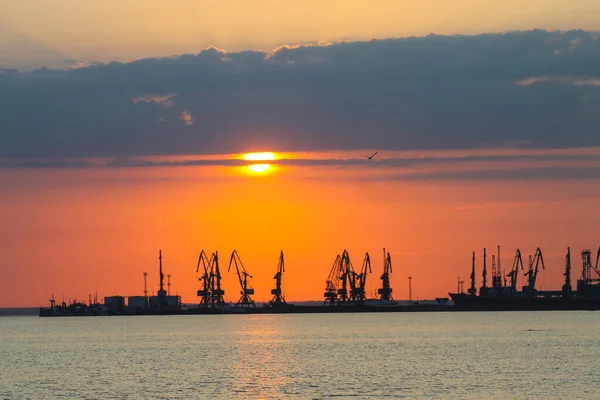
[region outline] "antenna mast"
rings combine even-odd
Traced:
[[[148,273],[146,272],[143,273],[144,279],[144,296],[147,297],[148,297],[147,282],[147,277]]]

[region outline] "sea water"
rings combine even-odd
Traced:
[[[495,312],[488,313],[423,313],[162,316],[38,318],[34,317],[0,317],[0,399],[386,399],[423,399],[427,398],[482,399],[598,399],[600,345],[600,312]]]

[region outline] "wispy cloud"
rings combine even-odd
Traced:
[[[565,84],[577,86],[596,86],[600,87],[600,78],[594,77],[581,77],[547,76],[539,76],[535,77],[531,77],[519,80],[514,83],[516,84],[525,87],[541,83],[546,83]]]
[[[160,95],[154,94],[146,94],[144,95],[135,97],[131,99],[134,105],[140,102],[149,103],[154,103],[162,105],[166,107],[172,107],[173,103],[172,99],[178,95],[176,94],[164,94]]]
[[[185,110],[181,113],[180,118],[184,123],[186,126],[190,126],[194,124],[195,121],[190,111],[186,110]]]
[[[509,149],[487,149],[476,155],[474,151],[442,151],[419,154],[396,152],[388,155],[384,153],[380,159],[369,160],[359,156],[355,153],[291,153],[283,154],[268,163],[296,171],[309,170],[316,171],[322,179],[347,179],[337,172],[352,171],[352,179],[424,181],[432,180],[449,181],[504,180],[584,179],[600,180],[600,148],[586,149],[513,151]],[[141,157],[127,156],[104,158],[52,158],[0,159],[0,168],[76,168],[171,168],[194,167],[243,167],[253,163],[233,154],[222,156],[198,155]]]

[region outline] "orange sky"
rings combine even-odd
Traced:
[[[45,305],[51,294],[87,300],[87,295],[97,289],[100,295],[142,295],[144,270],[149,272],[149,290],[157,290],[157,249],[163,249],[165,273],[172,274],[172,291],[180,294],[185,302],[197,302],[196,262],[200,250],[220,252],[227,300],[237,300],[237,280],[233,273],[225,273],[230,252],[236,248],[249,272],[254,275],[255,300],[269,300],[280,249],[285,251],[286,269],[284,287],[288,300],[321,300],[326,277],[336,255],[346,248],[358,269],[366,250],[370,252],[374,270],[368,281],[369,294],[378,287],[382,264],[382,247],[392,253],[394,272],[391,280],[396,298],[405,299],[408,295],[407,275],[413,275],[413,297],[428,298],[443,296],[455,289],[458,276],[468,282],[471,252],[487,246],[490,256],[498,244],[503,245],[502,264],[508,269],[517,246],[525,256],[541,246],[549,269],[538,278],[541,288],[559,288],[562,283],[564,253],[570,244],[573,254],[573,280],[580,274],[580,249],[598,247],[596,231],[599,218],[596,212],[600,191],[596,182],[581,180],[462,181],[406,180],[395,178],[378,168],[360,166],[332,167],[306,167],[280,166],[270,175],[254,175],[243,172],[241,167],[178,167],[17,170],[0,170],[0,186],[4,187],[0,203],[0,219],[5,227],[0,231],[4,275],[0,282],[0,307]]]
[[[0,16],[0,28],[4,27],[17,36],[21,47],[26,39],[44,45],[67,58],[106,62],[114,60],[125,61],[146,57],[166,56],[184,53],[196,53],[210,45],[233,51],[244,49],[259,49],[269,51],[279,45],[312,41],[355,40],[426,35],[430,33],[443,34],[469,34],[540,28],[547,29],[580,29],[597,30],[600,3],[595,0],[566,1],[562,0],[456,0],[452,1],[442,0],[419,1],[411,0],[334,0],[325,2],[314,0],[256,0],[252,1],[188,0],[161,1],[157,0],[86,0],[63,0],[56,2],[41,0],[3,0]]]

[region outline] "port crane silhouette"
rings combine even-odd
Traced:
[[[326,282],[326,286],[324,294],[325,300],[323,305],[336,305],[340,306],[349,305],[364,305],[366,298],[366,285],[368,273],[372,272],[369,253],[366,253],[359,273],[355,271],[350,258],[348,251],[344,250],[341,255],[337,255],[331,268]]]
[[[513,264],[511,271],[507,274],[507,277],[510,277],[511,283],[511,287],[513,291],[516,291],[517,287],[517,281],[518,277],[519,269],[523,270],[523,263],[521,253],[519,249],[517,249],[516,252],[514,259]]]
[[[221,287],[221,277],[219,265],[219,260],[218,251],[215,251],[211,258],[210,280],[211,292],[211,301],[212,305],[221,305],[225,304],[224,296],[225,292]]]
[[[390,285],[390,278],[389,276],[392,272],[392,268],[391,257],[389,252],[385,253],[385,248],[383,249],[384,259],[384,263],[383,272],[380,278],[382,282],[382,287],[378,289],[377,293],[380,295],[380,302],[386,302],[393,301],[392,293],[392,289]]]
[[[361,268],[360,273],[357,273],[351,269],[350,274],[350,284],[351,288],[350,292],[352,304],[363,304],[366,300],[366,296],[365,289],[368,272],[372,272],[369,253],[367,252],[363,261]]]
[[[282,278],[285,271],[284,257],[283,250],[281,250],[279,260],[278,268],[276,273],[274,277],[275,281],[275,289],[271,289],[271,294],[274,296],[270,302],[270,306],[276,306],[283,305],[287,304],[284,296],[282,290]]]
[[[235,265],[236,271],[241,289],[240,293],[241,295],[240,299],[238,300],[237,304],[243,307],[256,307],[254,300],[250,297],[254,294],[254,289],[249,287],[249,278],[253,278],[246,270],[236,250],[235,249],[232,253],[229,264],[228,273],[231,269],[231,265]]]
[[[325,300],[323,305],[336,305],[338,302],[338,288],[339,282],[338,275],[340,271],[341,267],[341,256],[338,254],[335,259],[328,276],[326,280],[326,286],[324,294]]]
[[[529,296],[533,296],[535,293],[535,285],[539,269],[539,265],[541,262],[542,269],[545,269],[541,248],[537,247],[533,260],[529,255],[529,270],[523,275],[528,277],[528,284],[523,287],[523,292],[527,293]],[[535,263],[535,268],[533,267]]]
[[[349,292],[348,288],[351,275],[353,271],[348,252],[344,250],[340,259],[339,266],[339,270],[340,274],[338,279],[341,281],[341,287],[338,288],[338,304],[345,305],[349,303],[350,299]]]
[[[212,256],[209,261],[204,250],[203,249],[199,255],[196,271],[197,274],[200,270],[201,265],[202,267],[202,275],[197,279],[202,282],[202,289],[197,291],[197,296],[200,297],[199,307],[209,307],[212,299],[211,294],[211,271],[210,269],[212,261]]]

